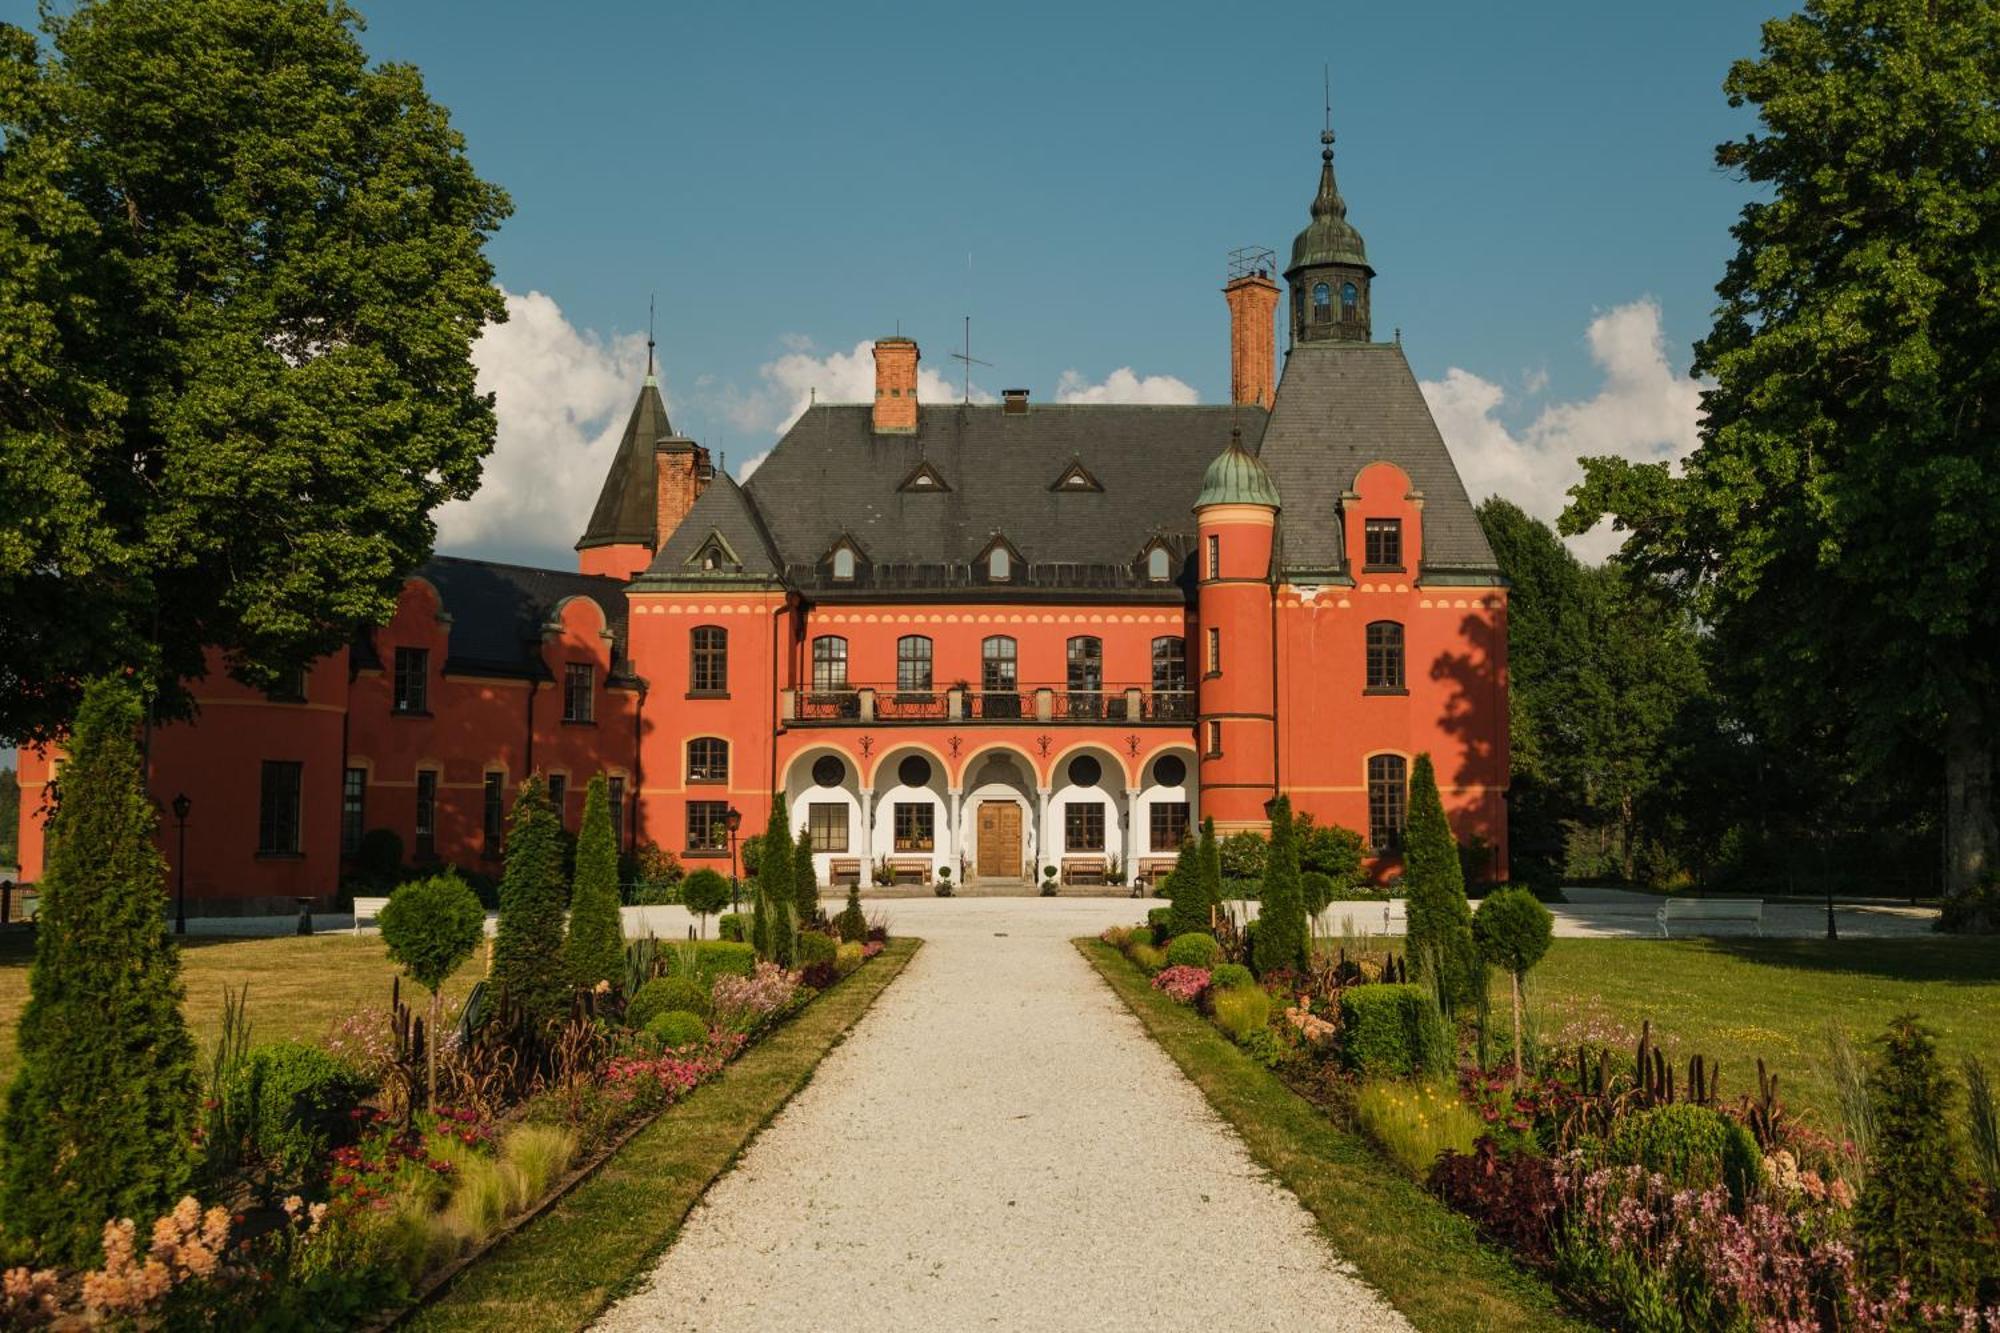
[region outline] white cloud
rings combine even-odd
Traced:
[[[1581,479],[1580,456],[1617,455],[1644,462],[1681,461],[1697,448],[1702,382],[1675,372],[1667,361],[1659,305],[1643,298],[1597,316],[1586,331],[1592,358],[1605,374],[1602,388],[1588,400],[1547,405],[1524,430],[1513,431],[1494,414],[1508,401],[1502,386],[1458,367],[1421,387],[1474,502],[1495,493],[1512,500],[1532,515],[1553,522],[1567,501],[1567,489]],[[1579,556],[1597,561],[1615,550],[1622,539],[1607,522],[1569,543]]]
[[[634,333],[605,337],[572,326],[554,300],[538,291],[522,295],[507,292],[508,322],[486,329],[471,350],[481,390],[495,393],[498,424],[495,450],[486,460],[479,490],[471,500],[449,502],[436,512],[440,547],[562,568],[574,565],[573,545],[587,522],[637,391],[645,359],[644,336]]]
[[[1059,378],[1055,401],[1066,403],[1111,404],[1193,405],[1199,401],[1195,388],[1174,377],[1166,375],[1140,376],[1128,367],[1120,367],[1097,384],[1091,384],[1076,370],[1065,370]]]
[[[834,403],[871,403],[874,397],[875,375],[872,340],[857,342],[851,350],[815,355],[810,338],[788,333],[779,339],[786,353],[758,368],[759,383],[748,391],[729,386],[714,395],[713,405],[738,431],[781,436],[814,401]],[[962,383],[948,374],[919,364],[918,398],[920,402],[947,402],[959,400],[964,392]],[[747,477],[769,452],[765,450],[736,469],[738,477]],[[993,395],[974,384],[971,395],[974,402],[993,402]]]

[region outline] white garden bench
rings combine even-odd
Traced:
[[[353,898],[353,924],[352,933],[360,934],[364,917],[373,923],[390,899],[386,897],[358,897]]]
[[[1748,899],[1702,899],[1668,898],[1656,912],[1656,918],[1663,938],[1669,938],[1669,922],[1747,921],[1752,923],[1757,935],[1761,937],[1762,900]]]

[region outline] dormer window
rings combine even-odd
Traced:
[[[1052,491],[1094,493],[1103,491],[1104,487],[1089,471],[1078,458],[1074,458],[1051,486]]]
[[[996,546],[987,556],[988,578],[993,581],[1008,581],[1011,576],[1011,555],[1005,547]]]
[[[844,546],[834,552],[832,560],[832,577],[837,581],[853,581],[856,570],[856,559],[852,549]]]
[[[1167,582],[1171,576],[1171,560],[1168,552],[1163,546],[1155,546],[1148,553],[1146,559],[1146,572],[1150,582]]]
[[[1364,524],[1364,570],[1401,570],[1403,566],[1401,519],[1365,519]]]
[[[1330,322],[1332,318],[1331,293],[1328,284],[1322,282],[1314,285],[1312,290],[1313,322],[1318,323]]]

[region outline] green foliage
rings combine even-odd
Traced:
[[[194,1046],[181,1015],[180,958],[166,927],[165,866],[152,841],[157,816],[144,788],[138,745],[140,704],[122,680],[107,678],[89,683],[68,742],[60,805],[51,823],[27,1002],[19,1018],[19,1067],[7,1091],[4,1123],[0,1125],[0,1223],[11,1246],[27,1245],[41,1262],[81,1265],[95,1260],[107,1218],[150,1219],[172,1206],[187,1181],[196,1084]]]
[[[659,1015],[673,1011],[689,1011],[706,1017],[712,1010],[710,988],[699,979],[680,975],[655,977],[641,986],[628,1005],[625,1017],[628,1027],[643,1028]]]
[[[1173,909],[1171,905],[1166,907],[1148,909],[1145,929],[1151,932],[1150,942],[1159,943],[1171,937],[1171,926]]]
[[[1429,988],[1415,984],[1367,984],[1345,988],[1340,997],[1342,1057],[1349,1069],[1364,1076],[1404,1076],[1415,1074],[1451,1072],[1456,1054],[1452,1034]]]
[[[484,938],[485,915],[475,894],[454,871],[402,884],[391,895],[379,914],[380,934],[388,954],[419,985],[435,995],[450,976],[471,957]]]
[[[705,934],[706,917],[720,911],[731,903],[732,897],[730,885],[720,873],[703,867],[689,874],[680,886],[681,899],[684,906],[699,917]],[[727,939],[726,924],[729,918],[724,917],[718,933]]]
[[[709,980],[724,974],[748,976],[753,972],[757,958],[754,947],[747,943],[724,941],[701,941],[694,952],[697,980]],[[671,950],[666,956],[669,975],[679,975],[682,969],[681,953]]]
[[[573,984],[585,988],[618,979],[622,968],[624,948],[618,877],[618,856],[605,775],[600,772],[589,779],[578,837],[568,930],[564,950]]]
[[[1552,937],[1553,915],[1527,889],[1510,887],[1495,890],[1484,899],[1473,918],[1473,932],[1480,953],[1486,962],[1518,977],[1526,973],[1547,953]]]
[[[1654,1107],[1624,1116],[1605,1148],[1613,1162],[1639,1166],[1662,1175],[1677,1188],[1705,1189],[1724,1184],[1738,1208],[1760,1178],[1762,1158],[1753,1137],[1743,1125],[1711,1107],[1684,1102]]]
[[[563,883],[557,821],[540,777],[531,777],[521,784],[512,812],[495,939],[491,979],[495,987],[538,1030],[566,1015],[573,991],[563,955],[566,891]]]
[[[18,866],[18,836],[20,805],[20,792],[15,768],[11,765],[0,768],[0,866]]]
[[[1150,975],[1159,971],[1167,964],[1164,950],[1147,943],[1142,942],[1136,936],[1127,951],[1128,956],[1134,964]]]
[[[656,1014],[645,1026],[645,1033],[664,1048],[672,1050],[704,1044],[708,1038],[708,1023],[700,1014],[683,1009]]]
[[[795,846],[793,860],[793,894],[794,916],[799,929],[803,930],[820,922],[823,916],[820,900],[819,887],[809,835],[802,834]]]
[[[1268,994],[1252,984],[1212,989],[1209,998],[1214,1018],[1218,1026],[1236,1042],[1242,1043],[1255,1033],[1263,1031],[1269,1023],[1272,1005]]]
[[[1300,812],[1295,819],[1295,832],[1299,848],[1300,865],[1303,871],[1324,876],[1338,889],[1351,885],[1359,879],[1366,841],[1361,834],[1339,825],[1319,825],[1309,812]]]
[[[1168,928],[1175,934],[1208,929],[1210,925],[1209,904],[1200,875],[1198,848],[1192,840],[1184,840],[1178,852],[1175,865],[1167,880],[1166,894],[1171,904],[1167,912]]]
[[[835,924],[839,937],[843,942],[852,943],[866,942],[867,922],[860,903],[857,884],[850,885],[845,906]]]
[[[1204,931],[1181,934],[1173,938],[1167,948],[1166,959],[1169,966],[1188,966],[1206,969],[1213,969],[1221,956],[1221,947],[1214,937]]]
[[[734,912],[723,914],[718,921],[718,939],[729,942],[749,943],[752,929],[752,917],[750,913]]]
[[[1212,816],[1202,820],[1198,845],[1198,869],[1204,898],[1211,907],[1221,904],[1223,881],[1221,871],[1220,849]]]
[[[1231,834],[1220,841],[1217,854],[1220,879],[1240,879],[1261,880],[1264,876],[1269,847],[1268,841],[1264,836],[1253,831],[1243,830]],[[1212,820],[1204,819],[1205,828],[1212,836]]]
[[[836,941],[832,936],[820,931],[801,931],[797,938],[797,950],[798,964],[801,968],[820,964],[831,964],[835,961]]]
[[[1250,962],[1260,976],[1283,969],[1303,973],[1307,966],[1310,942],[1292,813],[1288,797],[1280,796],[1272,807],[1270,843],[1258,920],[1256,946]]]
[[[793,907],[797,899],[793,844],[784,796],[780,793],[773,796],[767,826],[761,840],[757,910],[765,916],[767,936],[759,952],[788,969],[794,965],[796,924]]]
[[[1254,974],[1245,966],[1235,963],[1220,963],[1211,970],[1211,986],[1217,990],[1254,986],[1255,982]]]
[[[1368,1079],[1355,1092],[1354,1115],[1363,1130],[1381,1146],[1387,1154],[1413,1176],[1426,1177],[1438,1157],[1446,1151],[1468,1154],[1487,1129],[1478,1115],[1463,1101],[1455,1084],[1449,1081],[1421,1082],[1378,1079]]]
[[[305,1184],[328,1150],[353,1139],[352,1112],[375,1088],[368,1080],[318,1047],[293,1040],[253,1048],[221,1094],[227,1123],[247,1129],[247,1141],[241,1148],[246,1159],[261,1162],[267,1171],[270,1193],[284,1193]]]
[[[1405,885],[1408,895],[1407,954],[1420,973],[1434,974],[1444,1003],[1454,1010],[1476,1003],[1483,983],[1473,938],[1458,849],[1443,809],[1429,754],[1419,754],[1411,772],[1407,822],[1404,832]]]
[[[461,138],[408,63],[370,62],[350,9],[296,0],[165,0],[49,7],[43,48],[18,27],[0,27],[1,272],[33,276],[0,291],[0,327],[8,330],[8,405],[0,411],[0,594],[8,626],[0,635],[0,736],[50,739],[75,712],[81,681],[130,668],[166,717],[188,713],[187,685],[216,646],[232,674],[268,690],[290,669],[346,648],[357,625],[386,622],[409,571],[431,552],[436,507],[472,495],[496,433],[492,398],[478,389],[469,351],[482,326],[505,319],[504,300],[482,246],[511,208],[504,194],[472,173]]]
[[[676,855],[652,842],[645,842],[620,858],[619,876],[622,884],[629,886],[629,901],[635,905],[661,905],[679,902],[681,898],[681,885],[685,872]]]
[[[1932,1034],[1909,1014],[1895,1019],[1882,1039],[1869,1084],[1874,1117],[1873,1150],[1855,1216],[1862,1270],[1884,1291],[1906,1280],[1915,1299],[1951,1307],[1971,1303],[1979,1278],[1979,1245],[1985,1229],[1960,1161],[1958,1142],[1951,1123],[1955,1089],[1938,1056]]]
[[[1317,919],[1335,899],[1338,892],[1334,879],[1318,871],[1304,871],[1301,876],[1301,888],[1305,909],[1310,919]]]

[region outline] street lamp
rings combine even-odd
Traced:
[[[729,838],[731,867],[732,912],[740,912],[740,888],[737,870],[737,839],[742,820],[742,813],[731,805],[724,817],[724,824]]]
[[[1838,941],[1838,934],[1834,906],[1832,884],[1830,878],[1827,883],[1826,898],[1826,938],[1830,941]]]
[[[187,821],[191,808],[191,800],[184,792],[173,797],[170,805],[177,822],[178,846],[176,861],[177,892],[175,934],[186,935],[186,833]]]

